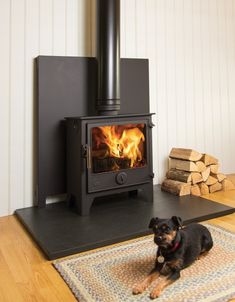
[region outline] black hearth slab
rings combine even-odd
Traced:
[[[82,217],[77,214],[63,202],[48,205],[44,208],[33,207],[16,210],[16,215],[23,224],[46,255],[48,259],[55,259],[84,251],[134,238],[152,233],[148,228],[149,221],[153,217],[167,218],[175,215],[181,217],[185,224],[195,221],[201,221],[233,213],[235,209],[203,198],[191,196],[178,197],[161,191],[159,186],[155,186],[154,191],[154,202],[152,203],[146,201],[142,195],[129,197],[127,194],[104,199],[102,202],[97,203],[92,207],[90,216]]]

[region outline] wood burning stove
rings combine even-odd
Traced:
[[[75,117],[67,118],[67,187],[69,199],[73,201],[79,214],[84,215],[88,215],[92,204],[95,198],[108,195],[125,192],[136,192],[140,189],[144,190],[146,198],[151,202],[153,201],[153,183],[152,154],[152,130],[153,124],[151,118],[152,114],[139,114],[137,115],[99,116],[91,117]]]
[[[151,202],[153,199],[152,143],[151,134],[152,125],[151,114],[147,113],[135,115],[131,114],[127,115],[118,115],[121,106],[120,93],[120,0],[97,0],[97,75],[97,98],[96,107],[98,116],[86,117],[75,117],[67,118],[67,192],[70,200],[74,200],[79,214],[88,216],[93,200],[97,197],[125,192],[137,192],[138,189],[142,189],[146,192],[146,196]]]

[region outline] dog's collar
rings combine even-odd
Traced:
[[[169,250],[170,254],[172,252],[174,252],[179,248],[181,240],[181,236],[179,232],[177,232],[176,238],[175,238],[173,247]]]
[[[180,241],[176,241],[174,244],[174,245],[169,252],[175,252],[178,248],[180,244]]]

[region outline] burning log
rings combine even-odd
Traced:
[[[96,127],[92,128],[92,153],[94,171],[96,171],[96,173],[101,172],[144,166],[145,162],[145,136],[144,132],[145,124],[125,124],[123,125],[113,125]]]
[[[108,157],[106,158],[93,158],[93,172],[96,173],[106,172],[129,168],[131,163],[131,160],[127,158]]]

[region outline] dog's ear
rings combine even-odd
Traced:
[[[149,224],[149,228],[153,228],[155,224],[156,225],[159,221],[159,218],[155,217],[156,218],[152,218]]]
[[[172,216],[171,220],[172,220],[174,224],[177,228],[178,229],[182,227],[182,219],[181,218],[176,216]]]

